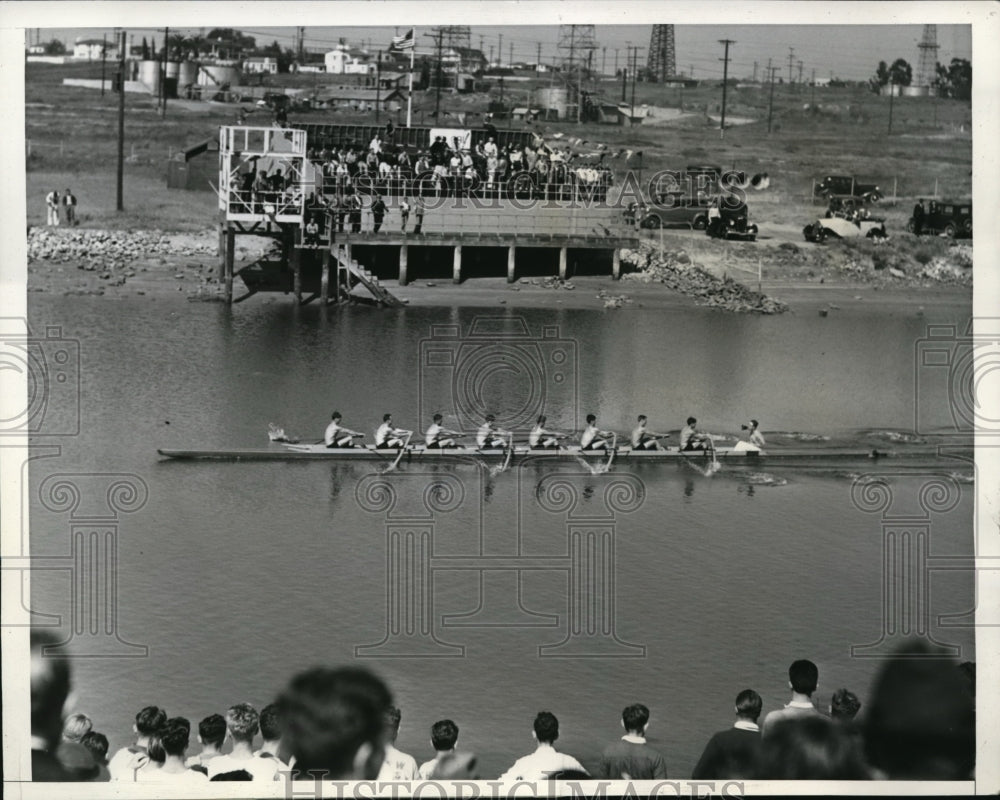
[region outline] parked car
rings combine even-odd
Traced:
[[[943,201],[930,201],[928,208],[923,217],[921,225],[921,233],[934,234],[943,234],[950,238],[967,237],[972,239],[972,201],[959,201],[945,200]],[[906,231],[915,232],[915,224],[912,215],[906,226]]]
[[[708,211],[708,220],[706,230],[707,235],[716,238],[728,239],[732,238],[755,241],[758,231],[757,225],[748,222],[748,211],[746,203],[741,201],[735,203],[731,202],[715,202]]]
[[[817,194],[826,197],[837,195],[843,195],[862,198],[869,202],[876,202],[883,197],[878,184],[860,183],[854,176],[836,176],[830,175],[825,177],[818,183]]]
[[[690,227],[696,230],[703,230],[707,227],[708,219],[708,211],[713,198],[707,196],[693,197],[677,194],[671,194],[660,198],[656,206],[648,211],[640,221],[640,227],[648,229],[657,229],[662,227],[681,226]]]
[[[871,217],[856,219],[850,219],[834,216],[819,219],[803,228],[803,234],[806,241],[820,243],[829,238],[838,238],[842,239],[859,238],[883,239],[888,236],[885,228],[884,219]]]

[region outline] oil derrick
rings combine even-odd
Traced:
[[[936,33],[936,25],[924,25],[922,40],[918,45],[919,55],[917,72],[914,86],[929,87],[934,85],[936,77],[937,52],[939,48]]]
[[[585,73],[589,75],[590,66],[594,52],[598,47],[594,25],[560,25],[558,49],[563,55],[563,76],[575,106],[575,112],[572,116],[581,122],[583,113],[583,86]]]
[[[676,75],[674,25],[669,24],[653,25],[648,54],[647,70],[653,79],[663,82],[668,78]]]

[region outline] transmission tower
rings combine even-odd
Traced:
[[[937,52],[939,48],[936,33],[936,25],[924,25],[922,40],[918,45],[919,56],[915,86],[928,87],[934,84],[936,76]]]
[[[471,32],[469,26],[441,26],[432,29],[442,35],[442,45],[444,49],[453,48],[458,48],[471,49]]]
[[[583,112],[583,77],[585,69],[590,62],[594,50],[598,49],[594,25],[560,25],[558,50],[564,54],[563,71],[567,85],[575,95],[576,115],[577,121],[581,121]]]
[[[653,25],[649,48],[647,67],[650,74],[661,82],[676,75],[675,41],[674,34],[674,25],[670,24]]]

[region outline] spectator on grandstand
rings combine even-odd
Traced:
[[[317,246],[319,243],[319,233],[320,229],[315,217],[311,216],[306,224],[305,229],[303,244],[307,246]]]
[[[259,722],[261,736],[263,740],[261,748],[254,752],[254,757],[272,759],[278,771],[288,771],[288,765],[281,759],[282,733],[280,711],[276,703],[271,703],[261,711]]]
[[[218,714],[213,714],[200,721],[197,738],[202,747],[202,752],[187,759],[185,766],[203,772],[207,777],[208,771],[208,763],[214,758],[221,755],[221,749],[226,737],[226,719]]]
[[[387,207],[381,195],[376,194],[375,199],[372,204],[371,209],[373,220],[373,232],[378,233],[384,220],[385,215],[387,211]]]
[[[620,740],[609,745],[602,754],[600,766],[600,776],[616,780],[645,780],[667,778],[665,758],[659,752],[647,744],[645,734],[649,721],[649,709],[641,704],[633,704],[623,709],[621,723],[626,732]]]
[[[184,718],[179,717],[168,719],[159,733],[159,741],[164,757],[162,765],[154,769],[144,768],[137,773],[137,781],[191,785],[208,783],[208,779],[203,772],[187,767],[185,763],[185,755],[189,744],[190,732],[190,722]]]
[[[284,745],[294,761],[292,779],[371,780],[377,776],[384,758],[384,716],[391,704],[391,694],[383,682],[367,670],[359,668],[315,668],[294,676],[278,701],[284,732]]]
[[[818,713],[783,719],[770,726],[763,739],[759,766],[756,777],[765,780],[868,780],[871,776],[855,739],[844,727]]]
[[[536,741],[536,748],[534,752],[517,760],[512,767],[500,776],[500,781],[512,781],[517,780],[534,781],[547,779],[554,774],[568,771],[581,772],[586,775],[586,771],[574,757],[558,752],[553,746],[559,735],[559,724],[557,719],[551,712],[543,711],[537,714],[533,724],[532,736]]]
[[[156,780],[156,775],[166,761],[166,753],[163,747],[161,737],[163,725],[157,731],[150,736],[146,753],[134,753],[124,771],[124,775],[120,780],[127,782],[150,782]]]
[[[401,718],[401,711],[394,706],[390,706],[385,715],[385,731],[386,739],[384,759],[377,777],[378,782],[386,781],[415,780],[419,778],[419,772],[415,759],[410,755],[402,752],[395,747]]]
[[[894,658],[885,662],[875,680],[863,728],[867,760],[879,776],[893,780],[970,780],[975,766],[975,699],[968,689],[967,680],[946,656],[919,641],[902,646]]]
[[[765,717],[761,729],[762,736],[766,737],[769,733],[771,726],[782,721],[804,717],[823,716],[813,705],[812,696],[818,685],[818,669],[814,663],[808,660],[796,660],[789,668],[789,687],[792,692],[792,699],[783,708],[769,712]]]
[[[253,741],[259,729],[259,714],[250,704],[240,703],[229,708],[226,714],[227,735],[233,744],[231,753],[213,758],[207,764],[209,780],[222,773],[240,770],[245,770],[251,774],[254,780],[273,780],[277,767],[273,760],[254,758]]]
[[[108,767],[112,780],[134,780],[136,770],[144,759],[135,757],[147,755],[151,739],[167,720],[166,712],[156,706],[146,706],[136,715],[133,731],[136,735],[134,744],[117,751],[109,762]]]
[[[92,722],[87,715],[80,713],[74,713],[67,717],[63,726],[62,737],[62,742],[74,742],[79,743],[84,735],[92,730],[93,726]]]
[[[434,723],[431,730],[431,742],[436,754],[434,758],[420,765],[419,772],[420,778],[425,779],[431,778],[441,761],[446,760],[455,755],[459,731],[458,727],[451,719],[445,719]]]
[[[853,722],[862,705],[856,695],[845,688],[837,690],[832,696],[829,710],[832,719],[844,722]]]
[[[107,755],[109,747],[109,743],[107,737],[100,732],[90,731],[81,737],[80,744],[87,748],[97,765],[107,768]]]
[[[86,714],[76,713],[68,716],[64,724],[61,740],[55,751],[55,756],[71,775],[71,779],[77,781],[108,781],[110,777],[105,765],[97,760],[88,748],[83,747],[81,739],[92,730],[92,722]]]
[[[692,773],[692,780],[748,779],[754,777],[761,749],[760,731],[757,722],[762,709],[762,700],[759,694],[750,688],[738,693],[735,702],[736,721],[730,729],[713,734]]]

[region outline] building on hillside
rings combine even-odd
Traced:
[[[244,72],[254,74],[278,74],[278,62],[276,58],[272,57],[259,57],[255,56],[246,59],[243,63],[243,68]]]
[[[379,91],[373,88],[369,88],[345,86],[326,89],[320,92],[315,100],[329,108],[348,109],[359,111],[373,111],[376,107],[376,101],[381,110],[392,112],[398,111],[405,106],[406,96],[404,92],[394,89]]]
[[[324,61],[327,73],[340,75],[349,74],[357,74],[366,75],[375,73],[376,66],[369,51],[349,46],[341,41],[335,49],[326,53],[324,57]]]
[[[457,47],[450,47],[442,51],[442,59],[443,68],[452,72],[458,71],[463,72],[479,72],[489,67],[488,60],[480,49]]]
[[[111,40],[106,41],[102,39],[87,39],[77,38],[74,44],[73,55],[76,59],[100,60],[103,52],[106,58],[112,58],[117,56],[117,45]]]

